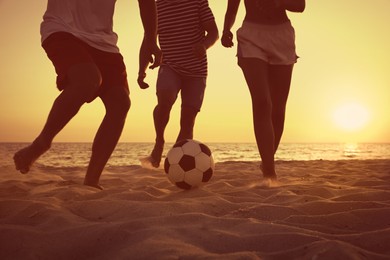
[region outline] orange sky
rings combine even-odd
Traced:
[[[285,130],[282,142],[390,142],[390,76],[388,65],[390,58],[389,46],[390,0],[361,1],[351,0],[324,0],[320,1],[307,1],[306,11],[301,14],[289,14],[296,32],[299,60],[295,67],[288,106]],[[0,58],[0,142],[11,142],[31,141],[37,136],[45,121],[51,105],[58,93],[55,87],[55,73],[40,44],[39,26],[47,1],[26,1],[0,0]],[[195,130],[195,138],[208,142],[254,142],[250,96],[241,71],[236,64],[235,49],[224,49],[219,42],[209,50],[209,77],[203,108],[198,117]],[[142,34],[137,1],[117,0],[115,30],[119,35],[119,45],[127,66],[131,91],[132,105],[122,137],[121,142],[152,142],[154,138],[152,111],[156,103],[154,87],[157,71],[149,71],[147,81],[153,86],[147,90],[140,90],[136,84],[138,50]],[[91,142],[104,113],[103,105],[97,100],[92,104],[85,105],[80,112],[54,141]],[[174,141],[178,132],[180,99],[177,101],[166,132],[166,141]],[[208,0],[221,30],[227,1],[221,0]],[[243,4],[234,29],[241,25]]]

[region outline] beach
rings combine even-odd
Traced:
[[[276,165],[279,178],[279,186],[262,188],[258,162],[234,161],[217,162],[211,181],[201,187],[187,191],[181,190],[169,182],[162,169],[152,170],[136,165],[106,167],[101,179],[102,191],[82,185],[86,167],[52,167],[37,163],[27,175],[17,173],[12,164],[3,164],[0,168],[0,259],[390,259],[390,160],[312,160],[308,161],[277,161]]]

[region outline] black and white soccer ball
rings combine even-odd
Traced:
[[[198,141],[188,139],[177,142],[168,152],[164,162],[164,169],[169,180],[178,187],[182,189],[191,189],[192,187],[196,187],[208,182],[211,178],[214,172],[215,165],[211,150],[204,144]]]

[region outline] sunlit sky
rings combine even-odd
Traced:
[[[296,31],[297,54],[301,57],[295,67],[287,109],[286,125],[282,142],[390,142],[390,73],[389,69],[390,55],[390,0],[319,0],[313,1],[307,0],[305,13],[289,14]],[[55,73],[52,65],[40,45],[39,26],[48,1],[28,1],[0,0],[0,142],[30,142],[39,134],[53,101],[59,93],[55,86]],[[207,142],[254,142],[250,96],[241,71],[236,62],[236,48],[226,49],[218,41],[209,51],[209,74],[204,104],[196,122],[195,139]],[[154,142],[154,132],[152,112],[156,103],[155,90],[156,70],[148,72],[147,81],[152,87],[142,91],[136,84],[138,50],[143,32],[137,0],[117,0],[114,28],[120,37],[118,43],[125,60],[131,92],[132,104],[120,142]],[[104,115],[104,108],[99,99],[91,104],[84,105],[79,113],[56,138],[55,142],[91,142]],[[166,131],[166,141],[174,141],[179,129],[179,115],[180,101],[178,98]],[[218,26],[221,32],[227,0],[209,0]],[[234,31],[241,25],[244,7],[242,2]]]

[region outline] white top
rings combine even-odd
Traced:
[[[113,18],[116,0],[48,0],[47,9],[43,17],[40,30],[41,32],[41,40],[42,42],[50,35],[55,32],[67,32],[72,34],[89,45],[103,51],[118,53],[119,49],[117,46],[118,35],[113,31]]]

